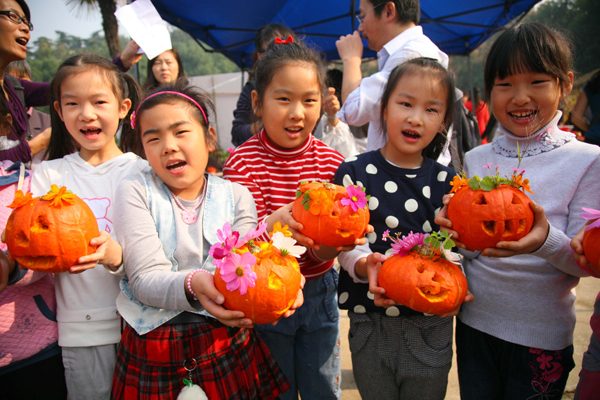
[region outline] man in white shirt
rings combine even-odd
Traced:
[[[342,93],[343,105],[338,114],[340,120],[350,125],[360,126],[369,123],[367,146],[367,151],[379,149],[387,142],[387,135],[381,130],[380,117],[380,101],[390,73],[395,67],[407,60],[420,57],[436,58],[444,67],[448,68],[448,56],[443,52],[427,37],[423,34],[422,27],[417,26],[420,16],[420,0],[360,0],[358,20],[360,24],[357,31],[352,34],[340,37],[336,44],[340,57],[343,62],[343,74]],[[364,48],[360,35],[367,40],[369,48],[378,52],[379,72],[363,79],[360,67]],[[448,155],[447,161],[442,154],[439,161],[447,165],[450,160]]]

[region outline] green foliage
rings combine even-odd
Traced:
[[[451,235],[447,231],[437,232],[433,231],[429,236],[424,239],[424,243],[429,243],[430,247],[437,250],[443,247],[444,249],[449,250],[456,245],[451,239]]]

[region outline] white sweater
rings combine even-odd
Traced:
[[[65,347],[84,347],[120,343],[120,320],[116,307],[116,298],[120,291],[119,284],[121,277],[110,274],[99,264],[94,268],[79,274],[60,273],[56,275],[57,318],[59,331],[59,345]],[[34,171],[31,182],[32,195],[39,196],[48,192],[52,184],[66,187],[85,201],[95,214],[100,230],[106,230],[115,238],[113,228],[114,196],[119,183],[127,175],[141,171],[148,163],[132,153],[124,154],[95,167],[84,161],[77,152],[60,159],[42,162]]]

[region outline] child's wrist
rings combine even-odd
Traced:
[[[193,300],[198,300],[196,295],[192,288],[192,280],[195,274],[199,272],[202,272],[207,273],[212,275],[209,271],[202,269],[195,269],[187,275],[185,282],[185,285],[187,294],[193,298]]]

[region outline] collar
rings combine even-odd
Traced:
[[[300,156],[307,152],[312,146],[314,141],[314,136],[313,138],[312,132],[307,139],[302,145],[297,148],[293,149],[282,149],[274,145],[272,141],[269,138],[264,128],[258,133],[258,139],[263,148],[269,153],[274,156],[280,158],[292,159]]]
[[[504,135],[496,136],[492,144],[494,152],[501,155],[512,158],[517,158],[520,151],[522,157],[535,155],[553,150],[575,139],[575,135],[569,132],[564,131],[558,128],[558,124],[563,114],[559,109],[554,118],[545,126],[528,137],[517,136],[500,124],[498,130]]]
[[[32,107],[28,107],[30,108],[27,108],[26,112],[29,118],[30,117],[31,117],[33,113],[34,108]]]
[[[381,50],[377,53],[378,59],[379,69],[382,70],[389,56],[393,54],[403,47],[406,43],[418,37],[423,36],[423,30],[421,26],[416,26],[408,29],[404,31],[400,34],[385,44]]]

